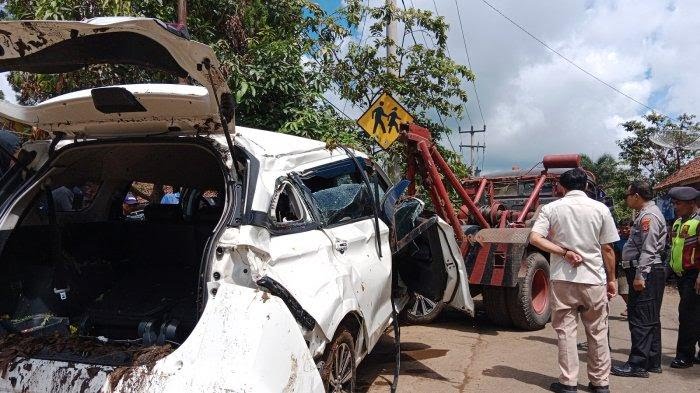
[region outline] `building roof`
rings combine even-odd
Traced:
[[[654,188],[658,190],[664,189],[676,186],[682,186],[689,185],[700,182],[700,157],[697,157],[685,165],[658,184]]]

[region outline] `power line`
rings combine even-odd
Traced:
[[[467,60],[470,70],[474,69],[471,64],[469,52],[466,38],[463,26],[460,10],[459,4],[457,0],[455,0],[455,4],[457,9],[457,14],[458,18],[463,41],[466,54]],[[475,94],[480,115],[482,120],[482,124],[486,125],[485,122],[476,84],[474,79],[471,80],[474,90]]]
[[[363,18],[363,22],[361,31],[361,35],[359,41],[358,41],[361,46],[363,41],[368,17],[366,10],[365,9],[363,13],[364,17]],[[346,108],[349,100],[345,100],[345,102],[343,106],[343,112]],[[369,0],[367,0],[365,4],[367,8],[368,6],[369,8]]]
[[[364,14],[363,22],[360,39],[359,40],[360,45],[362,45],[362,42],[364,38],[365,30],[367,22],[368,16],[366,10],[362,13]],[[367,0],[365,4],[365,5],[368,9],[369,5],[369,0]]]
[[[556,50],[551,47],[542,40],[532,34],[523,27],[491,4],[485,0],[480,0],[487,6],[510,22],[512,24],[549,50],[567,62],[592,78],[616,92],[641,106],[654,112],[659,113],[667,117],[665,114],[643,103],[613,86],[580,66]]]
[[[447,135],[447,139],[453,152],[461,157],[461,156],[456,150],[452,142],[448,131]],[[443,128],[450,130],[446,127],[439,110],[435,109],[439,120]],[[413,29],[405,25],[412,37],[414,45],[418,45],[414,34]],[[404,11],[406,11],[405,1],[401,0]],[[431,90],[430,95],[434,101],[434,96]],[[405,38],[405,33],[404,36]]]
[[[469,110],[467,104],[467,103],[464,104],[465,112],[467,115],[470,124],[473,128],[473,124]],[[441,16],[438,9],[437,4],[435,0],[432,0],[435,12],[439,19]],[[452,59],[452,56],[449,47],[446,42],[445,47],[446,51],[449,58]],[[450,143],[451,146],[452,144],[451,139],[448,132],[448,140]],[[443,122],[442,124],[444,128],[445,127]],[[434,43],[433,46],[437,46]],[[453,146],[453,151],[455,150]],[[431,41],[432,43],[432,38]]]
[[[469,109],[466,104],[464,107],[469,123],[473,128],[473,124],[469,110]],[[420,32],[423,38],[426,47],[428,47],[428,42],[427,42],[425,31],[421,28]],[[430,37],[431,44],[430,46],[434,48],[436,47],[435,43],[430,35],[427,36],[429,39]],[[449,51],[449,46],[446,45],[446,50],[449,57],[451,58],[451,55]],[[439,15],[437,11],[437,7],[435,2],[433,0],[433,3],[435,7],[436,15],[440,16]],[[411,6],[412,8],[416,8],[415,7],[413,0],[410,0]]]

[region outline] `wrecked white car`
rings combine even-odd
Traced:
[[[0,391],[62,391],[177,392],[190,391],[283,392],[353,391],[356,365],[369,353],[401,309],[411,321],[429,321],[446,305],[473,314],[464,264],[449,226],[424,209],[421,200],[400,198],[405,182],[392,187],[381,171],[361,153],[341,148],[328,149],[322,142],[258,130],[232,127],[233,101],[213,51],[153,19],[101,18],[80,22],[0,22],[0,71],[59,73],[94,64],[128,64],[150,67],[196,81],[196,85],[145,84],[102,87],[66,94],[29,107],[1,102],[0,116],[51,132],[53,140],[25,142],[0,182]],[[134,191],[172,185],[171,203],[142,199],[137,212],[126,205],[139,200]]]

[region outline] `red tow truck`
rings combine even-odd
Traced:
[[[477,178],[459,179],[439,152],[428,129],[414,124],[407,124],[402,127],[401,139],[404,143],[407,166],[405,177],[410,183],[406,195],[414,196],[419,185],[431,197],[432,209],[453,228],[469,275],[470,292],[473,296],[482,293],[487,315],[496,324],[530,330],[541,329],[550,319],[549,279],[549,255],[529,245],[528,239],[532,225],[541,205],[556,200],[555,186],[563,170],[581,166],[581,157],[574,154],[545,156],[542,162],[543,170],[532,172],[518,172]],[[595,177],[590,172],[587,193],[611,206],[611,201],[595,183]],[[450,189],[454,198],[450,199]]]

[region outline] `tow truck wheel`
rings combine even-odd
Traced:
[[[414,292],[404,310],[404,319],[411,324],[426,324],[432,322],[440,313],[445,308],[445,303],[440,300],[434,300],[424,295]]]
[[[494,286],[490,286],[484,285],[482,291],[485,311],[490,321],[499,326],[504,327],[509,327],[513,325],[508,306],[506,292],[509,288]]]
[[[518,285],[514,288],[509,288],[507,299],[511,317],[515,326],[522,329],[529,330],[538,330],[543,328],[549,320],[551,315],[549,277],[549,265],[545,257],[539,253],[535,252],[529,254],[526,259],[527,265],[527,270],[525,276],[518,279]]]
[[[351,393],[355,391],[356,370],[354,340],[352,334],[346,328],[340,327],[333,340],[326,349],[324,357],[324,362],[321,371],[321,377],[326,392],[340,393],[345,392]]]

